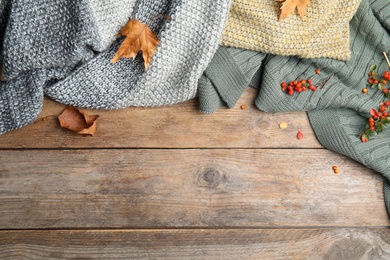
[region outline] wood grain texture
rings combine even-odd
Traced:
[[[229,230],[130,230],[74,231],[70,230],[48,231],[0,231],[0,258],[5,260],[24,259],[103,259],[107,260],[112,259],[284,259],[390,259],[390,233],[388,229],[349,229],[273,229],[259,230],[253,229]]]
[[[221,109],[210,115],[200,113],[197,101],[193,100],[180,104],[157,108],[131,108],[113,111],[84,110],[92,114],[99,114],[96,137],[83,137],[60,127],[56,119],[52,118],[42,122],[41,118],[51,115],[59,115],[66,106],[45,98],[43,109],[36,122],[20,129],[0,135],[0,148],[121,148],[270,148],[322,148],[312,130],[305,112],[283,113],[264,113],[254,107],[254,100],[257,94],[256,90],[248,88],[241,97],[234,109]],[[290,125],[287,129],[279,129],[279,123],[285,121]],[[305,136],[303,140],[296,140],[297,131],[302,131]],[[248,105],[246,110],[239,109],[242,104]]]
[[[195,227],[282,227],[331,226],[388,226],[389,222],[383,201],[382,176],[347,158],[322,149],[307,150],[293,149],[119,149],[92,150],[0,150],[0,229],[47,228],[96,228]],[[340,174],[333,174],[332,165],[338,165]]]

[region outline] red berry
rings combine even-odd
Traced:
[[[373,83],[376,84],[380,83],[379,82],[378,80],[374,79]]]
[[[375,115],[373,117],[375,120],[379,118],[377,117],[379,116]]]
[[[388,89],[386,88],[385,87],[382,91],[384,92],[382,93],[386,93],[384,94],[388,93]]]
[[[303,133],[299,131],[298,130],[297,137],[298,141],[299,140],[303,139]]]
[[[294,80],[293,83],[293,85],[297,85],[298,82],[296,81],[298,80]]]
[[[373,76],[373,72],[370,71],[368,74],[369,77],[372,77]]]
[[[316,74],[320,74],[320,70],[318,69],[316,69],[315,72]]]
[[[302,91],[306,91],[307,89],[304,85],[302,88]]]
[[[369,78],[368,81],[369,84],[373,84],[374,83],[374,79],[373,78]]]
[[[368,91],[367,88],[363,88],[362,91],[365,95]]]
[[[281,85],[281,87],[285,88],[287,85],[287,83],[286,82],[282,82]]]
[[[383,112],[383,116],[387,117],[388,116],[388,112]]]
[[[390,101],[388,100],[387,99],[384,103],[385,106],[389,107],[390,105]]]
[[[286,89],[286,87],[283,87],[281,89],[283,93]]]
[[[310,85],[309,88],[310,90],[315,91],[316,91],[316,87],[314,85]]]
[[[381,84],[386,85],[387,83],[387,81],[385,80],[381,80]]]
[[[377,112],[375,109],[371,109],[370,111],[370,115],[375,116]]]
[[[375,131],[375,127],[373,126],[371,126],[370,129],[371,131]]]
[[[289,95],[293,95],[294,93],[295,92],[291,89],[289,89],[288,92]]]
[[[302,79],[300,83],[302,84],[306,84],[306,80]]]
[[[313,83],[312,82],[312,79],[308,79],[307,82],[309,84]]]

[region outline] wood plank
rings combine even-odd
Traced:
[[[46,228],[73,228],[172,227],[263,227],[350,226],[386,226],[390,224],[383,200],[382,176],[347,158],[323,149],[305,150],[295,149],[134,149],[90,150],[0,150],[0,229]],[[341,173],[333,174],[332,165],[337,165]]]
[[[132,230],[76,231],[72,230],[32,231],[0,231],[0,259],[7,259],[103,259],[107,260],[112,259],[390,259],[390,233],[388,229],[360,229],[285,229],[203,230]]]
[[[199,113],[198,103],[195,99],[182,104],[157,108],[131,108],[114,111],[107,111],[85,110],[90,114],[99,114],[97,135],[93,137],[87,137],[79,136],[67,130],[60,128],[56,119],[52,118],[46,121],[38,120],[34,123],[20,129],[9,132],[0,136],[0,148],[89,148],[93,147],[108,148],[220,148],[232,147],[241,148],[322,148],[312,130],[305,112],[285,113],[263,113],[254,106],[254,100],[257,94],[256,90],[248,88],[242,96],[234,109],[221,109],[210,115]],[[44,103],[44,107],[39,119],[49,115],[59,115],[65,106],[46,98]],[[298,130],[303,132],[306,137],[302,140],[296,140],[296,134]],[[289,127],[283,130],[279,128],[279,123],[284,121],[289,123]],[[239,109],[242,104],[248,105],[246,110]]]

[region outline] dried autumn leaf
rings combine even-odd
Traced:
[[[122,27],[118,34],[121,36],[126,36],[126,39],[124,40],[111,61],[113,63],[117,62],[122,57],[135,59],[139,51],[142,51],[144,62],[145,69],[147,70],[150,64],[152,57],[157,49],[157,45],[160,43],[156,36],[150,29],[147,24],[144,24],[135,18],[130,20],[126,25]]]
[[[82,111],[74,107],[70,106],[63,111],[58,117],[61,127],[71,130],[79,134],[84,135],[89,135],[93,136],[96,131],[96,120],[100,115],[89,115]]]
[[[279,19],[280,20],[284,19],[286,17],[290,14],[297,8],[300,16],[303,17],[305,13],[307,5],[310,4],[310,0],[285,0],[281,8],[281,13]],[[279,1],[284,1],[282,0],[276,0]]]

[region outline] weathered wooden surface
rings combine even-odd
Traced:
[[[264,114],[252,106],[257,92],[248,88],[234,109],[222,109],[211,115],[199,114],[197,101],[159,108],[133,108],[117,111],[87,111],[100,114],[97,135],[93,137],[82,137],[60,128],[55,119],[42,120],[18,130],[0,136],[0,259],[233,259],[390,259],[390,222],[384,206],[381,176],[348,158],[323,149],[315,137],[305,113]],[[66,107],[45,98],[44,108],[40,116],[57,115]],[[304,139],[299,141],[295,137],[298,130],[304,132]],[[279,129],[279,123],[284,121],[289,124],[288,129]],[[333,174],[332,165],[337,165],[341,173]],[[242,104],[247,106],[246,110],[239,109]]]
[[[55,117],[44,121],[39,119],[49,115],[59,115],[66,106],[45,98],[44,108],[36,122],[27,126],[0,136],[0,148],[96,148],[100,147],[109,148],[231,148],[322,148],[315,136],[311,128],[305,112],[285,113],[263,113],[253,106],[256,95],[256,90],[248,88],[240,99],[235,108],[231,109],[221,109],[210,115],[199,113],[198,103],[195,99],[182,104],[158,108],[131,108],[115,111],[101,111],[85,110],[94,114],[99,114],[97,134],[93,138],[78,136],[67,130],[61,129]],[[289,123],[289,127],[283,130],[279,128],[279,123],[284,121]],[[302,131],[306,137],[299,141],[295,137],[298,131]],[[246,110],[239,109],[241,104],[247,104]]]
[[[91,227],[95,228],[148,227],[269,227],[348,226],[388,226],[389,222],[383,201],[382,177],[345,157],[323,149],[305,150],[295,149],[103,149],[93,150],[20,150],[0,151],[0,229],[36,228],[56,228]],[[332,165],[338,165],[341,173],[333,174]]]
[[[384,259],[390,259],[390,232],[385,229],[279,229],[202,230],[135,230],[73,231],[69,230],[51,231],[0,231],[0,259],[10,260],[19,259],[102,259],[106,260],[113,259],[284,259]]]

